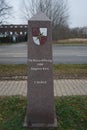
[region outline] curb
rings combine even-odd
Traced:
[[[0,77],[0,80],[27,80],[27,76],[7,76],[9,77],[5,76],[4,77]]]
[[[27,80],[28,76],[4,76],[2,77],[1,75],[0,80]],[[54,76],[53,79],[57,80],[58,79],[87,79],[87,77],[83,76],[85,77],[79,77],[75,76],[77,77],[71,76],[56,76],[58,77]]]

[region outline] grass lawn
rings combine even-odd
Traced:
[[[73,38],[69,39],[65,39],[54,41],[52,41],[52,44],[63,45],[87,45],[87,38]],[[26,42],[12,43],[0,43],[0,46],[6,45],[10,45],[21,44],[26,44],[27,42],[26,40]]]
[[[20,65],[0,65],[0,76],[26,76],[27,74],[27,65],[26,64],[22,64]]]
[[[1,43],[0,41],[0,46],[8,46],[13,45],[17,44],[15,45],[22,44],[26,44],[28,42],[19,42],[15,43],[13,42],[5,43]]]
[[[53,44],[64,45],[87,45],[87,38],[74,38],[70,39],[66,39],[55,41],[53,41]]]
[[[55,105],[56,111],[58,122],[58,126],[59,126],[58,130],[87,130],[87,96],[71,96],[69,97],[56,97],[55,100]],[[16,96],[13,96],[9,97],[0,97],[0,130],[26,130],[26,129],[22,127],[23,122],[25,114],[26,108],[26,98],[24,97]]]
[[[53,68],[54,78],[87,78],[87,64],[56,64],[58,65],[53,65]],[[9,77],[14,76],[26,76],[27,74],[27,65],[23,64],[25,65],[0,65],[0,77],[5,76],[11,76]]]
[[[62,64],[56,65],[57,64],[53,65],[54,78],[87,78],[87,64]]]

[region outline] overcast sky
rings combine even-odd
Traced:
[[[69,16],[69,26],[72,27],[80,27],[87,26],[87,0],[68,0],[69,14],[70,18]],[[24,21],[20,18],[22,17],[19,17],[21,9],[22,11],[21,5],[22,5],[21,1],[23,0],[7,0],[12,2],[11,3],[11,4],[14,8],[14,18],[10,20],[10,23],[15,24],[21,24],[22,23],[23,25]]]

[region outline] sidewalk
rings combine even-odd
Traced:
[[[58,80],[54,80],[54,96],[63,96],[78,95],[87,95],[87,80],[85,79],[74,79],[76,80],[72,79],[60,79]],[[21,80],[17,81],[13,80],[4,80],[0,81],[0,96],[4,96],[15,95],[21,95],[26,96],[27,94],[27,80]]]

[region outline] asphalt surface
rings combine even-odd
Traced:
[[[53,63],[58,64],[56,63],[61,64],[61,63],[66,64],[87,64],[87,46],[85,45],[70,46],[64,45],[66,46],[58,45],[53,45]],[[9,46],[3,45],[5,46],[0,46],[0,64],[22,64],[27,63],[27,44],[25,44],[21,43],[23,44],[7,45]]]

